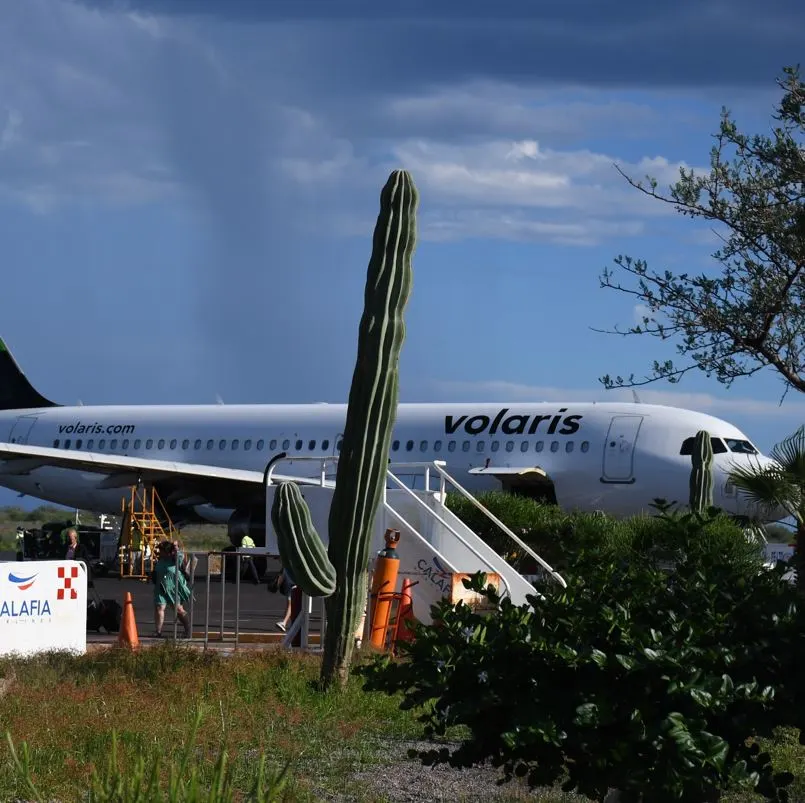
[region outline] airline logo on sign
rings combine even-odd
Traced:
[[[58,576],[62,584],[57,590],[57,600],[70,599],[72,600],[77,599],[78,595],[76,590],[73,585],[78,576],[79,569],[77,565],[69,568],[62,566],[58,567]]]
[[[19,573],[8,571],[4,573],[6,582],[16,594],[0,601],[0,622],[15,623],[27,622],[33,619],[43,622],[48,621],[52,613],[52,604],[57,601],[78,599],[78,593],[75,587],[79,576],[79,565],[73,566],[60,566],[56,568],[56,575],[59,582],[56,591],[56,600],[49,599],[47,595],[39,593],[36,585],[41,573]]]
[[[0,563],[0,655],[27,655],[55,650],[64,650],[81,653],[86,652],[86,600],[87,578],[86,568],[81,561],[58,560],[28,563],[12,562]]]

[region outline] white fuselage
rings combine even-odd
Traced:
[[[672,407],[622,403],[442,403],[399,405],[390,455],[392,464],[444,460],[448,471],[469,490],[501,488],[500,476],[469,474],[473,469],[542,468],[553,483],[557,501],[564,509],[601,510],[622,516],[647,510],[656,497],[687,505],[691,457],[680,453],[683,442],[704,428],[724,445],[714,458],[714,503],[733,513],[746,513],[745,501],[727,483],[727,471],[733,465],[761,459],[744,434],[728,422],[703,414]],[[291,456],[337,455],[345,422],[346,404],[308,404],[302,405],[98,406],[60,407],[0,412],[0,441],[69,450],[258,471],[274,456],[282,451]],[[58,504],[118,514],[127,488],[103,488],[100,474],[67,468],[41,467],[26,473],[4,471],[0,464],[0,485]],[[319,467],[308,462],[283,463],[282,473],[317,474]],[[202,504],[195,509],[200,518],[225,521],[231,510],[211,510]],[[404,467],[394,472],[404,477]]]

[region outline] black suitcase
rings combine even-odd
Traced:
[[[87,587],[93,591],[87,607],[87,630],[98,632],[103,628],[110,634],[119,632],[122,621],[122,606],[115,599],[101,599],[94,587],[94,583],[90,582]]]

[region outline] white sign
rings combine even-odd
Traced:
[[[87,587],[87,566],[81,561],[59,560],[55,561],[0,562],[0,655],[30,655],[40,652],[63,650],[79,653],[86,653]]]

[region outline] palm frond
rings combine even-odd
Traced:
[[[805,425],[798,427],[796,432],[781,441],[772,448],[770,455],[794,481],[798,483],[800,488],[805,487]]]
[[[802,515],[801,506],[801,488],[783,468],[759,464],[746,466],[742,465],[733,467],[729,474],[729,481],[754,505],[769,512],[782,508],[799,520]]]

